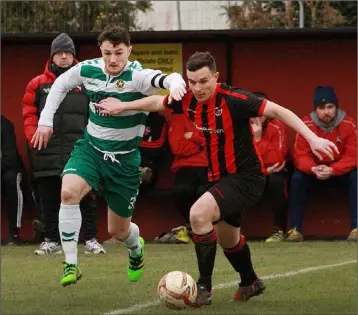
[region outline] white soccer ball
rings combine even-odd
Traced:
[[[157,291],[160,301],[168,307],[168,308],[176,310],[186,308],[192,303],[194,303],[197,295],[197,287],[196,283],[190,275],[184,272],[180,271],[172,271],[162,277],[158,284]]]

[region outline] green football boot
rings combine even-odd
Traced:
[[[138,281],[141,277],[143,273],[144,269],[144,245],[145,243],[143,238],[139,236],[139,242],[141,243],[142,247],[140,255],[136,256],[133,257],[129,255],[129,261],[127,269],[128,279],[129,281],[134,282]]]
[[[71,264],[64,262],[64,270],[62,278],[60,282],[60,284],[64,287],[73,284],[77,283],[77,281],[81,279],[82,275],[82,273],[78,265]]]

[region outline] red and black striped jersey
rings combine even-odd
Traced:
[[[249,117],[255,117],[262,116],[267,100],[263,100],[250,93],[240,89],[235,89],[224,84],[217,84],[216,90],[211,98],[204,102],[198,102],[189,89],[188,92],[180,102],[174,101],[168,105],[168,97],[164,98],[163,106],[178,114],[183,113],[192,121],[197,130],[201,131],[205,139],[205,147],[208,159],[208,178],[211,182],[219,180],[224,175],[233,173],[258,174],[266,172],[264,165],[254,140]]]

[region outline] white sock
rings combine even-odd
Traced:
[[[81,213],[79,205],[65,205],[61,204],[59,215],[59,229],[62,247],[65,255],[65,262],[72,264],[77,264],[77,245],[81,226],[82,220]]]
[[[130,225],[130,231],[129,235],[126,240],[122,241],[129,250],[130,254],[130,256],[136,256],[141,254],[142,245],[141,244],[139,241],[139,228],[135,223],[131,222]]]

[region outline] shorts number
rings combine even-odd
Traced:
[[[128,207],[129,210],[134,209],[135,204],[136,200],[136,197],[131,197],[130,199],[130,203]]]
[[[135,196],[130,198],[130,202],[128,208],[129,210],[134,209],[136,201],[139,191],[140,190],[138,190]]]

